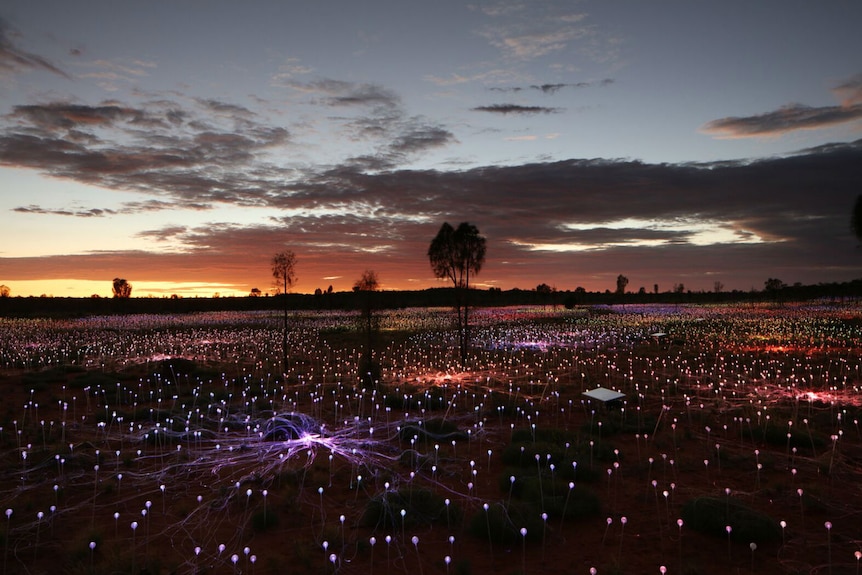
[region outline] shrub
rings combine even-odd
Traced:
[[[600,500],[593,492],[577,484],[570,492],[567,481],[555,477],[552,484],[550,473],[544,473],[540,476],[534,471],[527,470],[508,470],[502,473],[498,482],[501,492],[508,494],[510,488],[513,497],[542,508],[552,517],[565,517],[571,519],[576,519],[597,515],[601,509]],[[513,475],[516,479],[513,484],[510,479]]]
[[[545,511],[552,517],[571,519],[579,519],[597,516],[601,510],[601,504],[599,498],[591,491],[576,485],[569,495],[567,487],[565,494],[560,495],[560,490],[556,490],[558,495],[544,498]]]
[[[252,517],[252,527],[257,532],[262,532],[273,528],[278,525],[278,517],[274,510],[270,509],[265,513],[261,510],[255,513]]]
[[[730,525],[732,529],[730,536],[733,541],[760,543],[781,540],[781,529],[777,521],[731,498],[700,497],[688,501],[683,507],[681,515],[685,525],[701,533],[718,537],[727,537],[726,526]]]
[[[360,519],[359,524],[366,527],[398,528],[402,526],[401,509],[405,510],[406,514],[403,519],[404,525],[426,525],[441,521],[446,521],[447,509],[444,498],[429,490],[425,489],[408,487],[394,491],[386,491],[370,499],[367,504]],[[454,522],[460,519],[460,512],[456,506],[450,503],[449,508],[449,520]]]
[[[544,523],[541,517],[542,510],[536,505],[518,501],[514,501],[507,505],[502,502],[490,505],[487,513],[482,507],[472,516],[469,522],[469,531],[472,535],[486,540],[490,537],[491,543],[513,544],[521,540],[520,529],[524,526],[527,530],[527,541],[540,541],[543,533]]]
[[[824,447],[828,444],[828,440],[820,433],[813,430],[809,431],[798,426],[793,426],[790,430],[789,446],[798,450],[810,451],[813,445],[816,450]],[[763,440],[768,444],[777,447],[787,447],[788,443],[788,427],[774,424],[765,428],[755,429],[755,435],[762,434]]]
[[[588,440],[581,440],[577,433],[556,429],[535,429],[535,439],[532,430],[519,429],[512,433],[512,441],[502,452],[502,461],[508,466],[536,469],[536,455],[539,455],[539,465],[546,469],[552,462],[555,466],[557,475],[563,479],[576,479],[580,481],[589,481],[595,479],[599,474],[589,472],[589,462],[591,451],[593,461],[615,461],[614,445],[607,441],[595,442],[591,448]],[[579,461],[576,478],[572,461]]]

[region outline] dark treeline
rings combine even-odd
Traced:
[[[68,298],[46,297],[0,297],[0,317],[68,317],[93,315],[161,313],[187,313],[217,311],[282,311],[285,297],[289,308],[298,311],[331,310],[357,310],[366,305],[369,294],[360,294],[352,291],[315,294],[291,294],[268,297],[158,298]],[[844,300],[862,298],[862,279],[849,282],[809,285],[782,286],[778,289],[755,291],[628,293],[573,291],[471,289],[471,305],[478,307],[495,307],[525,305],[540,305],[554,308],[599,305],[614,305],[660,303],[669,304],[697,304],[751,302],[781,303],[822,299]],[[375,309],[394,309],[412,307],[452,307],[452,288],[430,288],[416,291],[379,291],[372,294]]]

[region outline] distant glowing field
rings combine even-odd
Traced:
[[[0,499],[4,573],[545,573],[703,573],[855,573],[862,553],[862,441],[859,425],[862,351],[862,311],[854,306],[819,303],[776,306],[621,306],[560,310],[538,307],[474,310],[470,358],[461,364],[449,309],[412,309],[378,313],[374,345],[381,379],[364,387],[357,369],[365,340],[356,314],[345,312],[295,313],[290,315],[288,366],[281,370],[281,322],[278,312],[88,317],[64,320],[0,318]],[[607,407],[585,400],[582,392],[601,386],[626,394],[621,406]]]

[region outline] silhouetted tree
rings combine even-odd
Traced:
[[[768,278],[764,283],[764,290],[776,303],[779,299],[779,294],[783,289],[787,287],[785,283],[779,279],[775,278]]]
[[[288,364],[287,341],[288,319],[288,301],[287,294],[289,289],[296,283],[297,279],[295,273],[296,257],[293,251],[287,250],[274,255],[271,261],[271,266],[272,274],[278,290],[284,296],[282,342],[282,366],[283,372],[286,376]]]
[[[468,301],[470,274],[477,275],[483,266],[486,255],[486,240],[475,225],[463,221],[456,230],[448,223],[443,224],[429,246],[428,255],[431,266],[436,278],[452,280],[456,298],[456,313],[458,321],[459,345],[462,362],[466,362],[469,337],[469,305]]]
[[[5,285],[0,285],[0,297],[5,298],[6,298],[10,297],[11,293],[11,291],[9,287]]]
[[[293,251],[287,250],[274,255],[271,261],[272,274],[277,292],[281,294],[286,294],[292,286],[296,283],[297,279],[295,273],[296,257]]]
[[[255,287],[250,290],[250,297],[260,297],[261,293],[261,290]]]
[[[379,281],[376,272],[372,270],[365,270],[359,279],[354,283],[353,290],[362,296],[360,300],[361,310],[361,317],[366,340],[364,352],[359,364],[360,379],[367,386],[374,387],[380,378],[380,369],[374,359],[374,341],[375,326],[373,310],[374,306],[374,300],[373,293],[379,289]]]
[[[770,292],[775,292],[786,287],[785,283],[779,279],[775,278],[768,278],[764,283],[765,291]]]
[[[545,283],[537,285],[535,289],[543,306],[547,306],[552,297],[553,292],[556,291],[552,287]]]
[[[616,284],[616,294],[620,295],[624,295],[627,286],[629,282],[628,278],[621,274],[617,277]]]
[[[126,279],[118,278],[114,278],[112,285],[113,297],[116,298],[130,298],[132,290],[132,286]]]
[[[714,283],[714,288],[713,292],[717,294],[722,292],[724,288],[724,284],[720,281],[716,280]]]

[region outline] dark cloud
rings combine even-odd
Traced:
[[[195,101],[207,110],[219,114],[240,117],[247,117],[255,115],[252,111],[245,107],[212,99],[206,99],[198,98]]]
[[[13,208],[14,212],[25,214],[56,215],[78,217],[100,217],[182,209],[187,210],[204,210],[211,209],[212,205],[198,204],[187,202],[167,202],[154,200],[139,202],[127,202],[122,204],[120,208],[115,209],[99,208],[75,209],[51,209],[33,204]]]
[[[598,86],[607,86],[614,83],[614,79],[604,79],[598,82],[590,81],[586,81],[574,83],[548,83],[537,85],[505,87],[494,87],[490,88],[491,91],[504,92],[520,92],[527,89],[541,92],[545,94],[554,94],[566,88],[580,89]]]
[[[556,83],[558,84],[553,84],[531,85],[530,87],[531,89],[540,91],[547,94],[553,94],[566,87],[572,86],[579,87],[586,87],[590,83],[568,84]]]
[[[709,122],[701,128],[701,132],[724,138],[768,137],[781,135],[796,130],[824,129],[836,125],[862,121],[862,73],[843,82],[834,88],[833,92],[841,101],[841,105],[833,106],[812,107],[800,104],[790,104],[773,111],[753,116],[720,118]]]
[[[23,105],[15,106],[9,117],[28,123],[32,127],[48,132],[53,132],[91,127],[104,127],[113,125],[121,121],[135,122],[151,126],[159,124],[151,120],[146,120],[146,115],[141,111],[115,105],[90,106],[64,103],[53,103],[46,105]]]
[[[44,71],[61,76],[65,78],[70,78],[67,73],[44,57],[26,51],[16,46],[17,35],[4,18],[0,17],[0,75],[7,73],[18,73],[28,71]]]
[[[53,215],[81,217],[100,217],[110,215],[114,215],[119,213],[115,210],[94,208],[78,210],[58,209],[49,209],[31,204],[32,205],[17,207],[12,210],[18,213],[32,214]]]
[[[255,122],[244,112],[244,108],[207,100],[206,105],[229,115],[227,129],[210,122],[198,121],[191,111],[184,110],[175,103],[159,101],[137,107],[110,103],[94,106],[58,102],[18,106],[5,119],[11,124],[0,133],[0,165],[32,168],[51,175],[111,189],[137,190],[169,198],[169,204],[190,206],[193,210],[219,201],[253,206],[265,189],[255,180],[271,176],[265,166],[251,169],[268,149],[288,144],[290,135],[285,128]]]
[[[425,126],[416,126],[406,130],[398,136],[392,143],[391,148],[397,152],[410,154],[420,152],[432,148],[441,147],[453,142],[455,138],[451,132],[443,128],[431,125]]]
[[[494,242],[495,261],[517,262],[536,270],[578,262],[599,269],[626,265],[645,274],[663,275],[662,270],[686,268],[692,276],[700,275],[700,289],[704,289],[704,275],[721,272],[727,285],[741,280],[734,266],[746,267],[746,278],[769,269],[814,283],[825,280],[824,273],[853,274],[853,246],[847,222],[862,176],[862,141],[847,145],[836,145],[769,160],[677,165],[604,160],[578,160],[507,167],[493,166],[459,172],[399,171],[370,176],[354,170],[331,170],[294,191],[285,207],[303,205],[333,209],[354,201],[385,208],[373,212],[378,221],[412,221],[416,230],[406,236],[427,237],[441,221],[475,220]],[[740,256],[745,262],[722,259]],[[598,261],[598,252],[610,263]],[[631,226],[618,224],[633,219]]]
[[[444,146],[455,141],[454,135],[445,127],[417,117],[406,117],[400,97],[393,91],[375,84],[350,82],[331,79],[321,79],[310,82],[292,82],[288,84],[291,88],[312,95],[312,103],[329,107],[347,109],[346,115],[328,118],[342,126],[348,138],[356,142],[365,141],[378,143],[374,152],[346,159],[348,165],[370,171],[392,170],[409,157],[429,149]]]
[[[167,100],[134,107],[111,101],[93,107],[56,103],[18,107],[0,134],[0,164],[112,189],[145,192],[147,201],[100,207],[22,205],[14,210],[22,216],[57,215],[77,217],[118,216],[142,211],[207,210],[216,205],[263,207],[272,214],[272,224],[251,226],[216,222],[196,228],[173,224],[145,232],[141,236],[170,245],[196,262],[194,271],[175,254],[156,254],[140,267],[175,281],[227,281],[242,269],[260,269],[262,278],[249,280],[266,286],[266,255],[284,245],[295,247],[312,277],[333,276],[333,261],[346,278],[371,266],[381,272],[428,283],[427,244],[442,222],[474,221],[489,240],[489,258],[482,279],[500,287],[529,287],[545,281],[563,288],[586,282],[591,289],[623,272],[636,283],[672,277],[694,289],[709,289],[714,277],[730,287],[761,287],[766,276],[808,283],[853,277],[858,273],[856,243],[849,229],[849,215],[862,179],[862,142],[824,145],[784,157],[696,164],[649,164],[631,160],[581,159],[445,171],[398,169],[406,156],[452,143],[455,136],[444,127],[417,117],[407,119],[398,108],[383,115],[360,115],[351,126],[357,136],[376,131],[370,151],[330,166],[277,165],[266,153],[273,148],[280,154],[293,145],[287,131],[225,106],[221,122]],[[91,266],[101,273],[122,261],[121,254],[99,253],[44,260],[45,265],[70,272]],[[4,258],[10,277],[23,279],[34,262]],[[211,266],[209,276],[197,269],[198,258]],[[591,278],[580,278],[578,270],[590,269]],[[130,261],[144,260],[142,254],[130,253]]]
[[[759,115],[743,117],[729,117],[711,121],[702,128],[702,132],[720,137],[734,138],[774,136],[801,129],[820,129],[839,124],[862,120],[862,104],[843,106],[810,107],[799,104],[791,104],[774,111]]]
[[[833,92],[841,101],[843,106],[847,107],[862,104],[862,74],[857,74],[834,88]]]
[[[155,239],[162,242],[175,240],[184,236],[188,229],[186,226],[169,226],[158,229],[141,231],[137,235],[138,237]]]
[[[400,97],[391,90],[375,84],[363,83],[357,83],[327,78],[305,83],[301,82],[289,82],[288,86],[301,92],[308,93],[316,97],[321,97],[320,101],[326,105],[338,107],[345,106],[370,106],[397,107],[401,105]]]
[[[559,108],[539,106],[526,106],[514,104],[492,104],[494,105],[479,106],[471,109],[475,111],[496,113],[505,115],[510,114],[522,114],[522,115],[559,113],[561,111]]]

